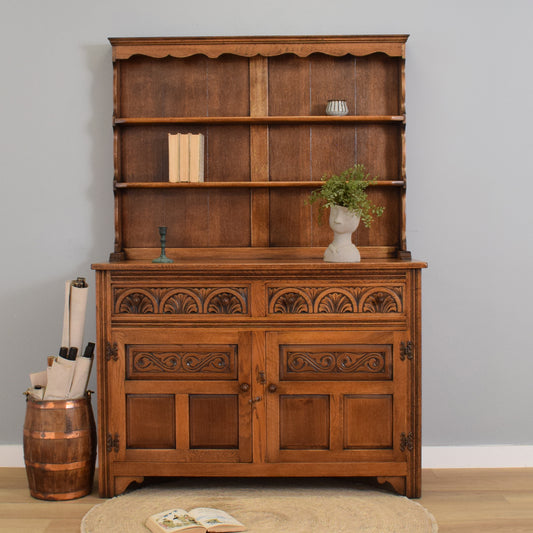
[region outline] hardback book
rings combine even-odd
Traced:
[[[182,509],[176,508],[152,515],[145,522],[146,527],[153,533],[171,533],[175,532],[198,533],[215,533],[238,532],[246,530],[245,526],[230,515],[224,511],[212,508],[197,508],[187,511]]]
[[[168,133],[168,143],[169,165],[169,182],[175,183],[179,181],[178,172],[178,159],[179,155],[178,140],[178,134],[174,134]]]
[[[190,182],[190,174],[189,161],[190,157],[189,148],[189,135],[185,133],[186,134],[178,133],[179,154],[178,163],[179,182]]]
[[[189,167],[190,182],[204,182],[204,135],[200,133],[201,134],[189,134],[189,154],[190,156]]]

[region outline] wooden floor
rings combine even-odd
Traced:
[[[533,469],[492,469],[450,470],[423,470],[423,497],[418,501],[434,515],[439,525],[439,532],[470,533],[533,533]],[[82,516],[93,506],[105,500],[98,498],[96,490],[90,495],[80,499],[66,502],[47,502],[34,499],[29,495],[24,468],[0,468],[0,533],[79,533]]]

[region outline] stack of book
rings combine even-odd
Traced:
[[[169,182],[204,182],[204,134],[180,133],[174,134],[168,133],[169,162]]]

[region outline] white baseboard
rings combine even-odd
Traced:
[[[0,445],[0,467],[24,467],[23,445]]]
[[[422,451],[422,468],[500,468],[533,467],[533,445],[516,446],[512,445],[488,445],[484,446],[423,446]],[[24,467],[23,449],[22,445],[0,445],[0,467]]]
[[[504,468],[533,467],[533,445],[482,445],[478,446],[422,446],[422,468]]]

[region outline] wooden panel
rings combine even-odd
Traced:
[[[250,126],[246,125],[210,125],[206,130],[206,154],[205,181],[250,181]]]
[[[308,125],[271,125],[269,128],[269,163],[270,181],[307,181],[312,179],[311,168],[311,158],[312,160],[310,135],[311,127]]]
[[[270,246],[308,246],[312,238],[312,227],[311,223],[312,217],[312,208],[304,203],[308,196],[307,190],[270,190]]]
[[[175,448],[176,444],[175,435],[175,406],[174,395],[142,394],[144,395],[130,394],[126,396],[126,430],[127,448],[160,449]]]
[[[225,190],[211,191],[207,193],[208,197],[208,206],[207,210],[204,214],[205,220],[208,224],[208,247],[247,247],[251,245],[251,191],[244,189],[237,191]],[[195,243],[190,245],[194,247]]]
[[[376,176],[381,179],[391,179],[395,180],[401,178],[401,130],[401,126],[396,124],[392,125],[379,125],[373,124],[358,128],[357,133],[357,163],[363,164],[367,169],[371,176]]]
[[[330,411],[328,395],[280,395],[279,400],[280,422],[280,449],[292,450],[297,449],[329,449],[330,424],[329,415]]]
[[[333,57],[321,54],[314,54],[309,57],[310,66],[311,104],[311,115],[324,115],[327,101],[332,99],[339,100],[341,99],[346,100],[349,114],[355,114],[355,73],[356,59],[352,56]]]
[[[239,449],[239,408],[237,395],[191,395],[189,400],[190,448],[225,449]]]
[[[285,55],[283,56],[268,58],[269,74],[269,114],[274,116],[281,115],[310,115],[309,62],[308,58],[301,58],[291,55]]]
[[[311,179],[319,181],[324,175],[339,174],[346,169],[354,165],[357,160],[356,147],[356,142],[357,128],[349,125],[320,125],[311,127],[311,145],[312,163]]]
[[[280,345],[280,380],[287,381],[349,381],[372,380],[390,380],[392,376],[392,345],[341,345],[299,345]]]
[[[167,58],[155,59],[143,57],[134,57],[126,61],[121,62],[121,78],[120,82],[121,94],[121,112],[123,117],[164,116],[205,116],[207,112],[207,87],[205,81],[208,61],[206,57],[198,55],[182,59]]]
[[[192,189],[167,190],[145,189],[132,189],[123,192],[123,206],[122,223],[124,234],[124,248],[160,248],[159,226],[167,226],[167,248],[191,247],[246,246],[250,241],[250,193],[246,190],[233,191],[233,198],[229,199],[227,194],[221,196],[221,200],[215,202],[216,208],[210,209],[209,194],[208,190]],[[228,215],[228,201],[231,208],[231,216]],[[179,230],[187,226],[187,231]],[[224,209],[220,208],[224,204]]]
[[[370,57],[356,58],[356,113],[362,115],[371,115],[375,114],[390,115],[400,114],[402,111],[400,103],[401,67],[401,59],[388,57],[383,54],[377,54]]]
[[[387,246],[400,247],[401,233],[400,229],[402,224],[401,199],[402,190],[389,188],[390,189],[368,188],[368,195],[372,202],[385,208],[383,215],[379,218],[375,218],[371,228],[367,228],[361,223],[353,236],[353,240],[357,246]]]
[[[126,378],[150,380],[156,379],[177,380],[216,380],[223,379],[237,380],[237,345],[126,345]]]
[[[349,449],[360,449],[393,448],[393,399],[391,395],[345,395],[344,400],[344,448]]]
[[[249,76],[249,59],[228,54],[216,59],[209,59],[207,62],[207,70],[205,74],[207,81],[208,116],[247,116],[250,112],[250,102],[249,95],[250,91]]]

